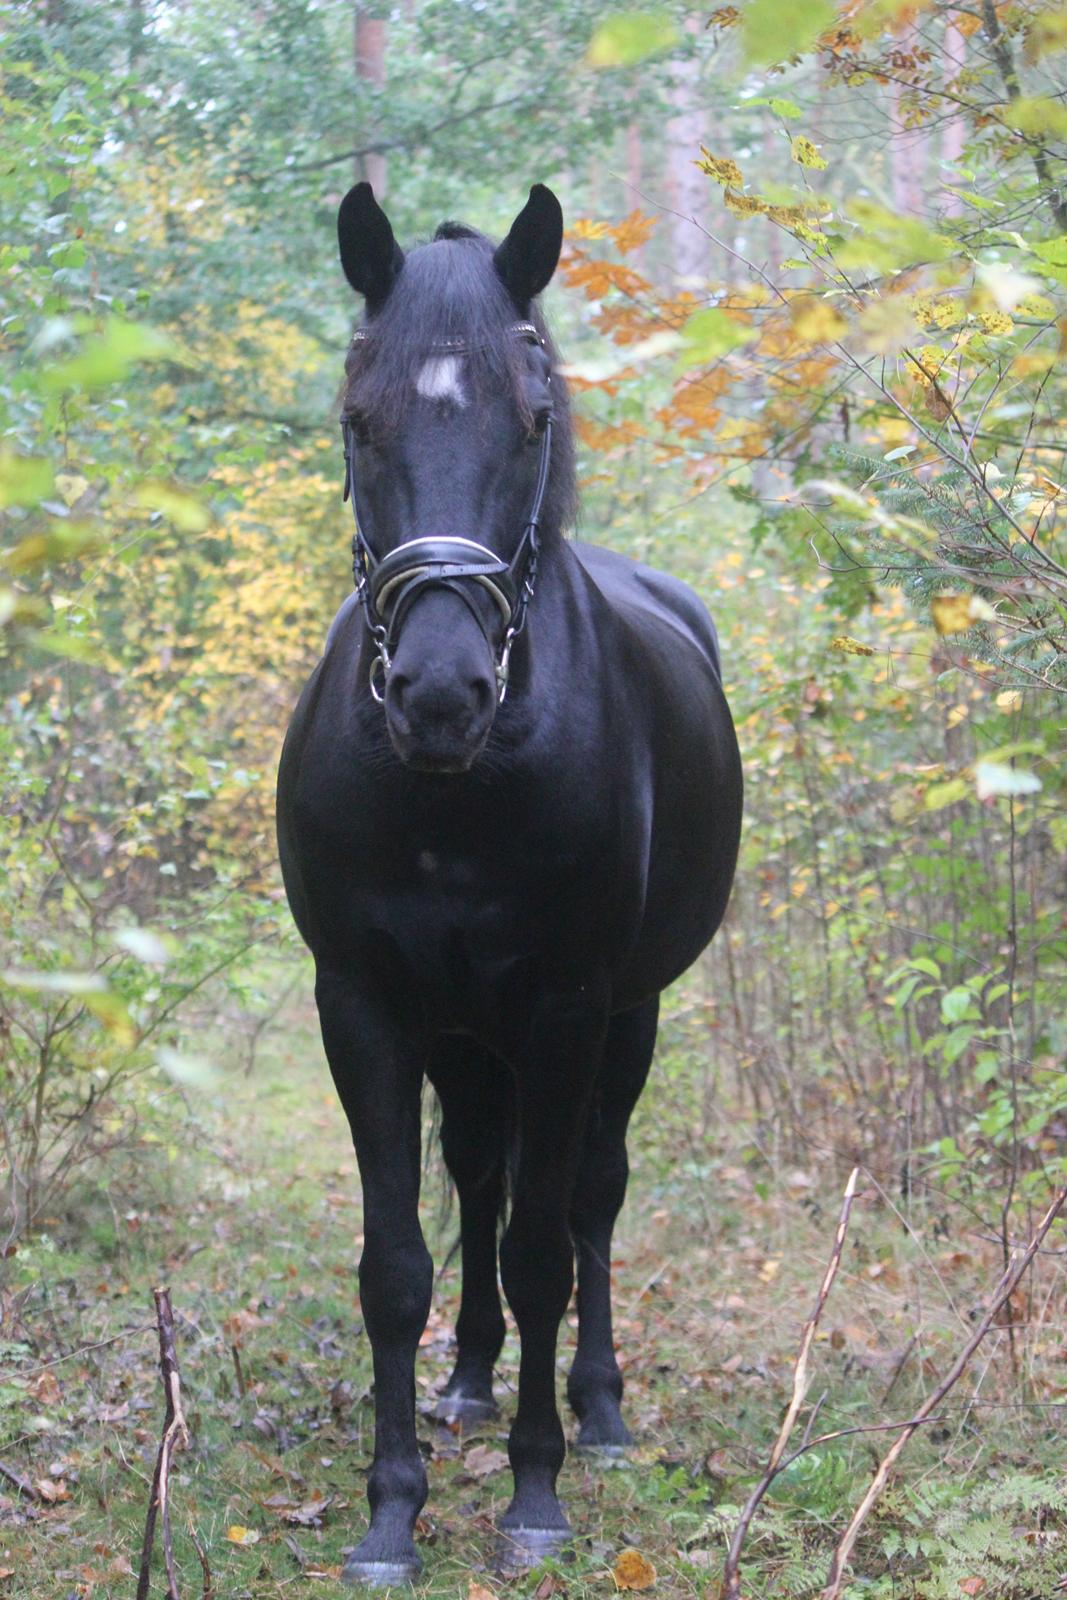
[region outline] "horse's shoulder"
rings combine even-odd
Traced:
[[[705,605],[691,588],[682,580],[613,550],[576,540],[571,547],[583,569],[609,603],[623,614],[636,612],[642,618],[654,618],[683,633],[701,652],[710,656],[717,672],[720,665],[719,643],[715,626]]]
[[[328,653],[337,636],[345,626],[348,619],[357,608],[359,604],[359,597],[354,590],[346,598],[338,610],[332,622],[328,632],[324,648],[324,655]]]

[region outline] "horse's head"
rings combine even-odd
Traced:
[[[344,413],[358,528],[357,553],[369,618],[381,648],[367,690],[382,699],[390,738],[400,759],[414,768],[446,772],[467,771],[484,747],[506,684],[511,641],[521,624],[539,533],[528,526],[536,509],[546,535],[557,533],[570,492],[569,434],[558,439],[566,403],[534,301],[555,270],[562,239],[561,207],[548,189],[536,185],[505,240],[496,249],[485,237],[457,224],[443,224],[432,241],[404,255],[368,183],[346,194],[338,218],[341,262],[349,282],[366,300],[366,317],[349,351]],[[554,409],[558,442],[550,447]]]

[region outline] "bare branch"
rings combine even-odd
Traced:
[[[136,1595],[136,1600],[147,1600],[157,1512],[162,1512],[162,1538],[167,1581],[167,1600],[180,1600],[174,1559],[169,1496],[169,1475],[174,1452],[189,1445],[189,1432],[182,1406],[173,1317],[169,1288],[153,1289],[160,1346],[160,1366],[166,1405],[164,1427],[156,1463],[146,1520]],[[210,1593],[210,1572],[205,1568],[205,1593]]]
[[[897,1459],[918,1427],[927,1421],[961,1376],[975,1351],[988,1333],[1036,1254],[1043,1239],[1067,1200],[1067,1187],[1062,1187],[1057,1193],[1023,1253],[1013,1252],[1011,1261],[999,1282],[983,1317],[947,1373],[883,1457],[865,1494],[834,1551],[821,1600],[838,1600],[855,1543],[864,1522],[884,1488]]]
[[[838,1270],[860,1171],[854,1166],[846,1184],[838,1225],[830,1255],[813,1309],[804,1327],[794,1367],[792,1394],[764,1473],[750,1495],[742,1511],[730,1542],[723,1573],[722,1600],[741,1600],[740,1577],[740,1556],[749,1527],[759,1505],[774,1479],[784,1468],[783,1455],[805,1397],[810,1380],[808,1369],[809,1354],[822,1313]],[[806,1442],[789,1460],[793,1460],[811,1445]]]

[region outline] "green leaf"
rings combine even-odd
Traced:
[[[119,929],[114,935],[114,943],[144,963],[154,965],[165,965],[170,958],[170,951],[166,943],[155,933],[149,929],[137,927]]]
[[[789,119],[797,119],[803,115],[802,108],[791,100],[777,97],[758,97],[741,102],[743,107],[754,106],[766,106],[776,115]]]
[[[970,792],[968,782],[960,776],[940,783],[930,785],[924,796],[924,809],[928,811],[937,811],[966,798]]]
[[[219,1074],[214,1065],[205,1058],[180,1052],[169,1047],[161,1047],[157,1053],[157,1062],[166,1074],[183,1087],[198,1088],[209,1088],[217,1081]]]
[[[0,508],[15,505],[26,508],[34,507],[51,493],[54,482],[54,475],[52,463],[43,458],[26,457],[5,453],[0,455]]]
[[[206,508],[193,495],[175,489],[165,483],[146,481],[138,486],[133,497],[135,504],[160,513],[180,532],[201,533],[209,524],[210,516]]]
[[[1032,252],[1042,261],[1055,266],[1067,267],[1067,235],[1062,235],[1055,238],[1031,245]]]
[[[957,251],[954,242],[936,233],[919,220],[902,216],[869,200],[859,198],[849,204],[849,214],[858,231],[834,249],[834,258],[842,267],[869,266],[885,272],[924,262],[946,261]]]
[[[157,329],[111,318],[101,334],[87,341],[79,354],[42,374],[42,385],[47,390],[94,389],[122,381],[138,363],[148,360],[176,357],[177,349],[172,339]]]
[[[629,67],[671,49],[679,38],[678,28],[667,11],[652,11],[609,15],[598,24],[589,43],[586,58],[589,65],[598,68]]]
[[[1055,99],[1043,97],[1021,97],[1002,107],[999,114],[1002,121],[1008,126],[1034,137],[1050,136],[1057,139],[1067,137],[1067,108]]]
[[[682,354],[679,365],[702,365],[754,340],[759,332],[756,328],[742,325],[719,308],[709,308],[694,313],[682,328]]]
[[[1041,780],[1034,773],[987,760],[977,762],[974,769],[977,796],[981,800],[997,796],[1015,796],[1038,792],[1042,787]]]
[[[942,995],[940,1009],[942,1021],[947,1024],[959,1023],[969,1016],[978,1021],[978,1014],[974,1007],[974,997],[970,990],[963,986],[957,986]]]
[[[47,992],[80,995],[107,992],[107,983],[102,974],[70,971],[38,971],[29,969],[9,968],[0,973],[0,981],[14,989],[33,992]]]
[[[742,13],[741,25],[744,56],[750,64],[772,65],[810,49],[822,33],[830,27],[836,18],[836,8],[827,0],[749,0]]]

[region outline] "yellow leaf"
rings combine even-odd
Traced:
[[[494,1592],[471,1577],[469,1580],[466,1600],[496,1600]]]
[[[995,616],[993,608],[979,596],[974,594],[956,594],[946,593],[934,597],[931,603],[931,610],[935,626],[939,634],[944,635],[965,632],[976,622],[992,620]]]
[[[793,302],[790,308],[794,332],[801,341],[808,344],[829,342],[840,338],[848,329],[848,323],[826,299],[808,296]]]
[[[977,319],[982,332],[992,335],[1001,335],[1010,334],[1013,330],[1014,325],[1012,319],[1007,313],[998,311],[980,313]]]
[[[846,635],[834,637],[830,644],[830,648],[845,653],[862,656],[872,656],[876,653],[874,648]]]
[[[739,187],[744,182],[742,172],[735,162],[728,158],[718,158],[713,155],[701,144],[701,159],[695,163],[701,170],[721,184]]]
[[[998,708],[1006,712],[1017,710],[1022,705],[1022,694],[1016,690],[1007,690],[997,695],[995,702]]]
[[[735,189],[727,188],[724,194],[724,202],[728,209],[740,216],[764,214],[768,209],[767,203],[753,196],[746,195]]]
[[[87,479],[79,475],[63,473],[56,473],[54,483],[64,502],[69,507],[73,507],[90,486]]]
[[[652,1587],[656,1580],[656,1571],[650,1560],[637,1549],[625,1549],[620,1553],[611,1572],[618,1590],[644,1590]]]
[[[231,1525],[226,1531],[226,1539],[231,1543],[242,1546],[250,1546],[259,1542],[260,1536],[259,1531],[240,1525]]]
[[[814,143],[805,136],[799,135],[791,138],[791,149],[792,159],[799,164],[809,169],[822,170],[827,168],[828,162],[819,152]]]
[[[662,11],[609,15],[599,23],[590,41],[586,58],[588,64],[595,68],[630,67],[672,48],[678,37],[678,29],[672,18]]]

